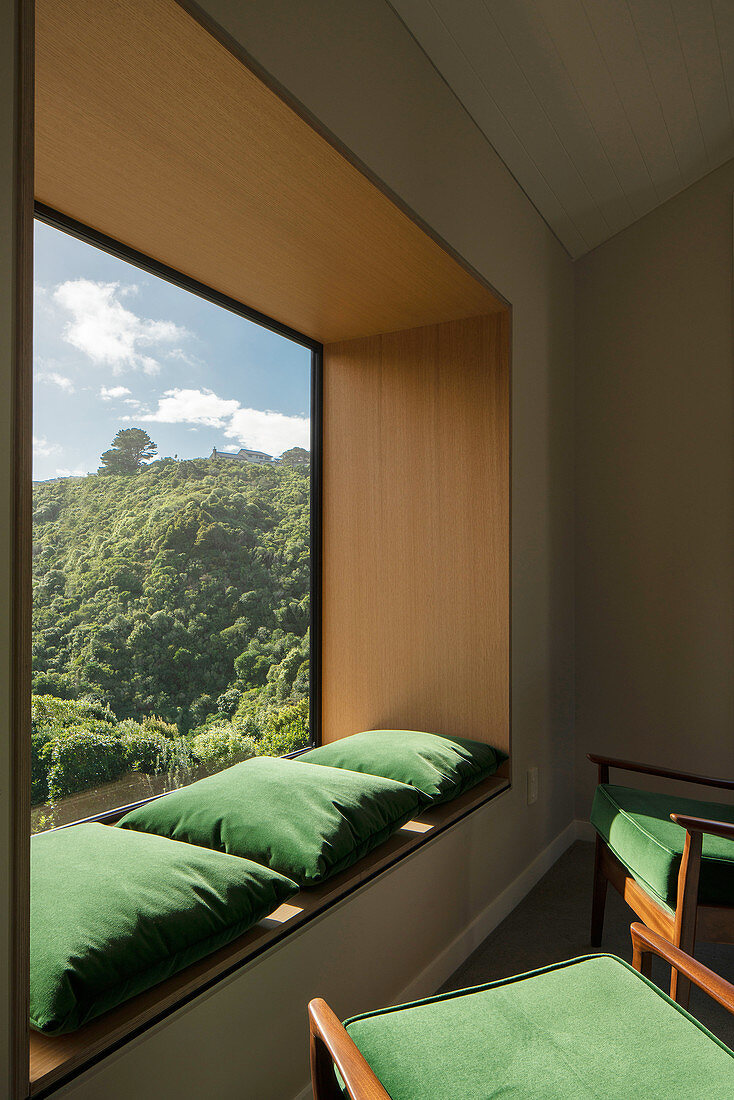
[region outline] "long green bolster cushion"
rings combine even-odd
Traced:
[[[686,834],[685,830],[670,820],[670,812],[734,823],[734,806],[607,784],[597,787],[592,807],[591,821],[598,833],[641,885],[671,908],[676,906],[677,881]],[[734,905],[734,841],[704,835],[698,899],[705,904]]]
[[[31,846],[30,1017],[32,1028],[50,1034],[69,1032],[166,978],[239,936],[297,891],[296,883],[254,863],[145,834],[125,832],[100,824],[82,824],[33,836]]]
[[[412,785],[426,796],[433,805],[451,800],[494,773],[507,755],[486,744],[468,739],[407,730],[373,730],[355,734],[302,754],[299,761],[341,768],[381,776]]]
[[[321,882],[353,864],[402,826],[425,802],[415,788],[389,780],[332,768],[315,768],[293,759],[256,757],[164,796],[128,813],[118,824],[121,829],[145,831],[255,860],[307,886]]]
[[[353,1018],[344,1026],[393,1100],[540,1100],[703,1100],[730,1100],[734,1095],[734,1054],[689,1015],[623,961],[612,956],[597,955],[581,958],[487,985]]]

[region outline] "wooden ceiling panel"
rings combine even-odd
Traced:
[[[36,127],[36,196],[39,201],[318,340],[326,342],[463,318],[504,308],[503,303],[224,46],[172,0],[37,0]]]

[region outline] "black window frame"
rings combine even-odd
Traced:
[[[284,756],[292,758],[321,745],[322,591],[322,500],[323,344],[217,290],[36,200],[34,204],[34,219],[66,233],[147,273],[153,275],[306,348],[311,352],[310,381],[310,539],[309,706],[309,745]],[[61,829],[85,822],[113,823],[130,810],[163,796],[155,795],[128,805],[114,808],[56,827]]]

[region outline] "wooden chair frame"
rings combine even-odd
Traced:
[[[649,978],[651,968],[652,956],[657,955],[686,978],[688,982],[694,984],[734,1016],[734,985],[699,962],[641,923],[636,922],[631,925],[630,931],[633,945],[633,966],[639,972]]]
[[[391,1100],[384,1088],[338,1018],[323,999],[314,999],[309,1005],[311,1071],[314,1100],[343,1100],[343,1094],[336,1081],[334,1067],[338,1069],[351,1100]],[[672,969],[700,988],[725,1009],[734,1015],[734,986],[670,943],[655,932],[639,923],[634,923],[630,929],[633,946],[633,965],[637,971],[649,978],[653,954],[657,955],[670,964]]]
[[[670,813],[671,819],[686,830],[686,834],[677,887],[676,907],[672,916],[665,907],[642,888],[601,837],[596,836],[596,844],[591,924],[591,946],[597,948],[601,945],[606,897],[607,883],[611,883],[633,911],[648,927],[689,956],[693,955],[697,938],[705,941],[734,944],[734,906],[716,906],[699,904],[698,893],[703,835],[708,834],[734,840],[734,824]],[[588,754],[588,759],[598,766],[598,784],[608,783],[611,768],[734,791],[734,780],[727,780],[680,772],[644,764]],[[670,997],[684,1007],[688,1004],[690,979],[673,967],[671,971]]]

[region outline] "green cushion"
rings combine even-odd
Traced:
[[[375,730],[355,734],[300,755],[301,761],[381,776],[412,785],[435,805],[453,799],[496,771],[499,764],[507,756],[488,745],[467,739],[406,730]]]
[[[130,812],[118,823],[121,828],[141,830],[246,857],[269,866],[304,886],[315,884],[347,868],[402,826],[422,804],[421,796],[410,786],[381,778],[330,768],[315,768],[295,760],[261,757],[249,760],[166,795]]]
[[[35,1029],[51,1034],[70,1031],[177,972],[238,936],[296,892],[296,883],[253,863],[148,835],[125,832],[100,824],[83,824],[34,836],[31,842],[30,1021]]]
[[[734,1055],[705,1029],[619,958],[599,955],[577,959],[503,981],[353,1018],[345,1026],[392,1100],[541,1100],[716,1100],[734,1097]]]
[[[685,798],[674,795],[605,784],[597,787],[591,813],[591,820],[598,833],[641,885],[671,908],[676,906],[677,880],[685,838],[685,830],[670,820],[671,812],[734,823],[734,806]],[[698,899],[703,903],[734,905],[734,841],[704,835]]]

